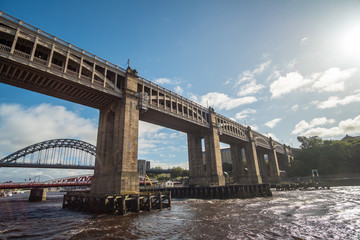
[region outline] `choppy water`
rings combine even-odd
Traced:
[[[146,212],[124,216],[110,215],[94,215],[62,209],[62,195],[51,194],[46,202],[38,203],[31,203],[27,202],[28,195],[24,194],[0,199],[0,239],[141,239],[360,239],[360,187],[337,187],[330,190],[310,191],[273,192],[273,197],[267,198],[220,200],[196,200],[192,199],[177,201],[173,201],[171,210]]]

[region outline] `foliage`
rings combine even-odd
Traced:
[[[343,174],[360,173],[360,138],[354,139],[336,141],[328,140],[323,141],[322,139],[316,136],[314,137],[305,137],[299,136],[298,139],[301,144],[301,150],[295,157],[295,159],[291,166],[287,171],[289,176],[307,176],[311,174],[311,169],[318,169],[319,175]]]
[[[189,176],[189,170],[184,170],[183,168],[179,167],[176,167],[172,168],[170,172],[172,180],[173,179],[179,177],[184,177]]]

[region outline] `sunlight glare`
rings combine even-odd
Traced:
[[[358,58],[360,58],[360,24],[358,24],[348,29],[341,37],[340,45],[341,49],[341,53],[348,57],[352,56]]]

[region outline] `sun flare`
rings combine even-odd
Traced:
[[[340,45],[342,53],[346,55],[347,56],[353,56],[357,58],[360,58],[360,24],[358,24],[350,28],[341,36],[341,40]]]

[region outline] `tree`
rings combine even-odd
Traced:
[[[311,148],[315,147],[319,147],[323,145],[323,141],[320,137],[316,136],[310,137],[308,138],[304,136],[298,136],[297,139],[301,144],[300,148],[301,147],[303,149]]]
[[[170,172],[171,176],[171,178],[176,178],[184,175],[183,174],[184,169],[180,167],[173,167]]]
[[[295,159],[288,171],[288,176],[309,176],[311,172],[311,169],[318,169],[320,175],[344,174],[355,173],[360,173],[360,138],[349,139],[337,141],[327,140],[324,141],[320,138],[316,136],[307,138],[299,135],[298,139],[301,144],[301,151],[295,157]]]

